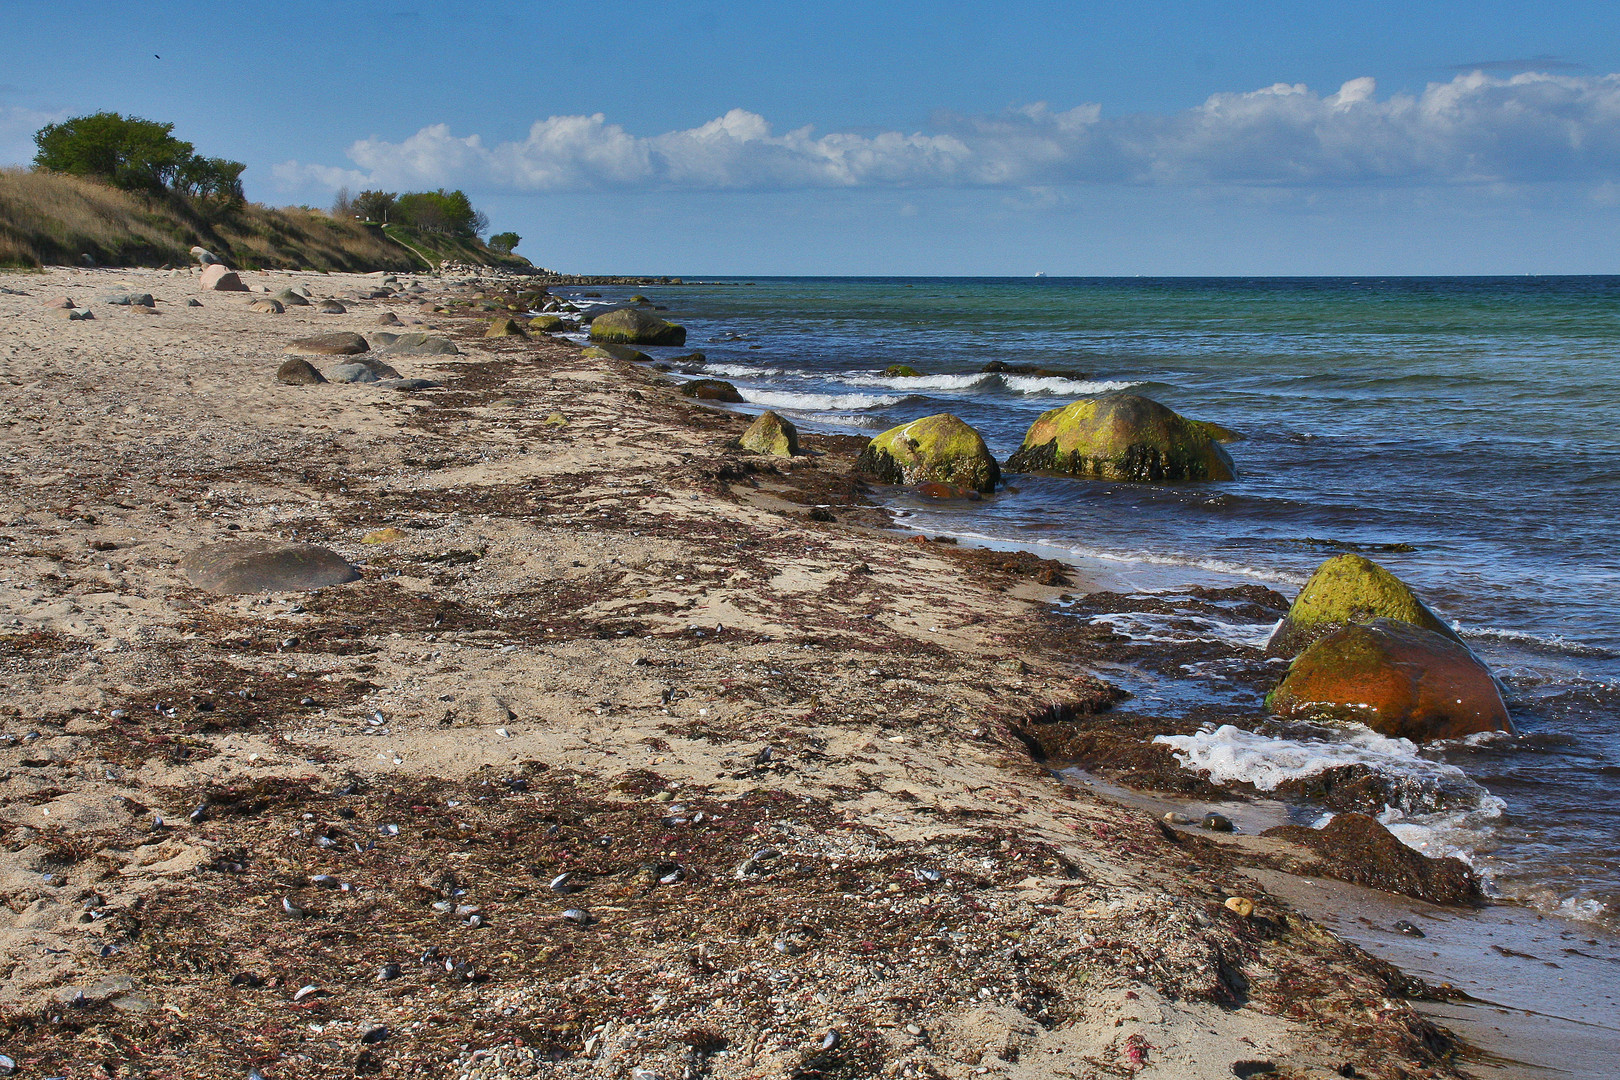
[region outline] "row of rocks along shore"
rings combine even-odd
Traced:
[[[1455,903],[1478,895],[1466,871],[1410,852],[1357,813],[1338,837],[1223,833],[1221,821],[1160,820],[1055,779],[1052,762],[1089,759],[1159,784],[1177,784],[1095,663],[1142,656],[1104,626],[1052,613],[1056,597],[1091,600],[1069,567],[1034,557],[896,535],[869,497],[876,482],[919,484],[948,499],[985,487],[947,421],[867,441],[727,412],[637,353],[638,342],[678,343],[659,309],[679,301],[673,284],[598,318],[592,348],[551,336],[583,313],[534,277],[243,273],[61,270],[6,279],[0,298],[0,382],[7,435],[0,529],[0,656],[10,693],[0,712],[0,885],[5,891],[0,1070],[28,1077],[958,1077],[1462,1076],[1466,1049],[1412,1006],[1444,996],[1338,939],[1259,886],[1253,868],[1335,875]],[[1424,629],[1409,591],[1366,560],[1333,563],[1293,609],[1294,653],[1370,626],[1393,638]],[[1071,416],[1007,466],[1056,471],[1107,456],[1067,444]],[[1282,615],[1289,600],[1255,589],[1236,599]],[[1209,462],[1218,431],[1180,433]],[[1278,701],[1325,701],[1316,687]]]

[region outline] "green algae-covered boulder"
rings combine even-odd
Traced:
[[[739,445],[744,449],[763,454],[791,458],[799,453],[798,434],[795,426],[772,411],[767,410],[756,419],[739,439]]]
[[[633,308],[620,308],[595,316],[590,325],[590,338],[594,341],[624,344],[678,346],[685,343],[686,331],[684,327],[670,323],[647,312]]]
[[[1127,481],[1162,482],[1228,480],[1234,477],[1232,461],[1200,423],[1190,421],[1155,401],[1132,394],[1108,394],[1081,400],[1043,413],[1030,428],[1019,450],[1008,459],[1007,470]]]
[[[992,492],[999,479],[999,466],[976,430],[952,414],[935,414],[889,430],[872,439],[858,458],[856,468],[890,484],[917,484],[933,481]]]
[[[552,314],[542,314],[531,318],[528,322],[528,329],[543,332],[550,332],[568,328],[569,324],[562,317]]]
[[[1460,738],[1482,732],[1514,730],[1496,682],[1482,663],[1460,642],[1407,622],[1378,618],[1366,623],[1347,623],[1315,641],[1293,660],[1283,681],[1266,697],[1267,708],[1278,717],[1361,723],[1386,736],[1419,742]]]
[[[903,364],[888,365],[884,370],[882,374],[886,377],[919,377],[921,373],[911,366]]]
[[[1284,619],[1267,644],[1268,655],[1294,657],[1315,640],[1348,623],[1364,623],[1380,618],[1414,625],[1462,644],[1454,631],[1443,623],[1406,584],[1377,564],[1360,555],[1348,554],[1324,561],[1301,590]]]
[[[527,334],[521,325],[515,320],[509,317],[499,317],[492,320],[484,335],[486,338],[513,337],[526,338]]]

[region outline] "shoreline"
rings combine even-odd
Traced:
[[[1085,652],[1045,631],[1049,567],[896,536],[849,478],[852,440],[806,434],[813,456],[784,463],[728,450],[746,419],[684,400],[656,373],[547,340],[482,339],[483,321],[429,314],[390,300],[352,300],[345,315],[248,313],[249,294],[197,294],[190,274],[123,273],[161,300],[157,316],[91,303],[106,274],[54,269],[0,302],[8,438],[3,659],[15,692],[3,728],[7,975],[0,1034],[25,1075],[93,1075],[93,1062],[119,1062],[122,1075],[236,1076],[254,1066],[269,1080],[375,1067],[389,1075],[712,1075],[1217,1075],[1269,1061],[1289,1075],[1452,1076],[1455,1046],[1409,1002],[1427,991],[1262,891],[1248,920],[1221,906],[1246,880],[1229,860],[1173,838],[1142,814],[1062,787],[1011,732],[1039,707],[1096,692]],[[445,384],[414,395],[360,386],[277,387],[281,345],[315,331],[371,332],[385,309],[455,339],[462,356],[394,360],[404,374]],[[283,536],[328,545],[362,566],[361,581],[298,597],[212,597],[186,585],[173,564],[205,541]],[[247,273],[244,280],[359,290],[368,276]],[[96,312],[89,323],[49,319],[39,300],[65,290]]]

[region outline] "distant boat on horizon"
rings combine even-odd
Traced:
[[[1035,277],[1039,278],[1047,276],[1046,272],[1042,271],[1040,272],[1036,272]]]

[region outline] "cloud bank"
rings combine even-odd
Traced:
[[[1062,183],[1319,186],[1391,183],[1464,184],[1620,180],[1620,76],[1525,73],[1503,77],[1475,71],[1427,87],[1421,94],[1377,98],[1374,79],[1358,78],[1323,96],[1300,84],[1278,84],[1251,92],[1215,94],[1199,106],[1176,114],[1104,117],[1096,104],[1058,111],[1039,103],[992,116],[940,115],[927,132],[819,135],[807,127],[777,134],[765,118],[739,108],[696,128],[636,136],[601,115],[551,117],[533,124],[524,140],[487,144],[479,135],[457,136],[444,124],[428,126],[399,143],[373,138],[354,143],[347,152],[353,168],[285,162],[274,173],[289,188],[318,185],[397,189],[444,186],[513,193],[616,189],[755,190],[880,187],[1016,187]]]

